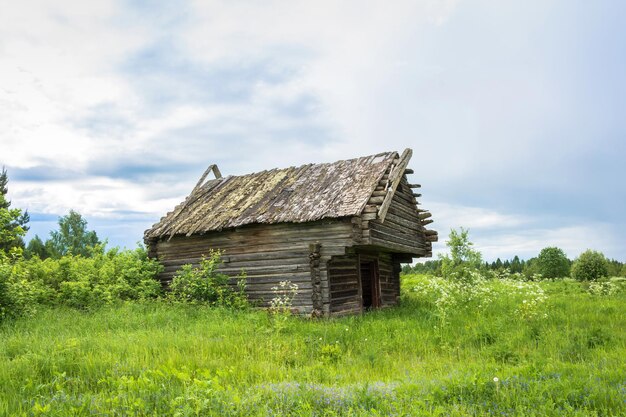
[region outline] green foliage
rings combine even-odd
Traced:
[[[7,253],[9,252],[11,248],[18,247],[22,244],[22,238],[26,235],[26,230],[20,223],[20,218],[22,215],[21,209],[10,209],[0,208],[0,251]],[[0,194],[0,202],[3,198]]]
[[[35,284],[29,281],[27,273],[20,263],[10,259],[0,251],[0,322],[6,319],[18,317],[22,315],[33,313],[35,310],[38,292]]]
[[[95,231],[91,231],[87,230],[87,221],[77,212],[70,210],[69,214],[59,218],[59,230],[50,232],[51,237],[46,247],[49,255],[56,258],[67,255],[80,255],[84,257],[90,256],[94,247],[100,243]]]
[[[542,249],[536,260],[536,265],[538,273],[542,275],[545,278],[560,278],[569,276],[570,272],[570,262],[562,249],[555,247],[547,247]]]
[[[7,254],[14,248],[24,248],[23,238],[29,229],[27,225],[29,221],[29,216],[27,212],[24,212],[20,209],[10,209],[11,203],[7,198],[8,188],[7,189],[8,180],[7,171],[3,168],[0,174],[0,252]]]
[[[591,280],[596,280],[608,276],[608,262],[602,253],[591,250],[587,250],[580,255],[574,262],[571,273],[572,277],[573,278],[580,281]]]
[[[586,283],[570,280],[522,282],[522,288],[510,288],[518,283],[487,279],[474,287],[469,307],[460,303],[448,309],[448,325],[437,329],[439,292],[422,293],[411,289],[428,284],[428,276],[404,276],[401,306],[352,317],[318,320],[290,319],[291,324],[285,333],[273,333],[265,312],[253,310],[229,310],[188,303],[127,303],[86,313],[61,307],[42,308],[34,315],[0,327],[0,415],[15,416],[330,416],[550,416],[626,416],[626,390],[623,367],[626,352],[626,292],[589,296]],[[524,300],[534,298],[538,286],[546,297],[538,310],[543,314],[523,320],[516,312]]]
[[[415,273],[420,274],[425,273],[429,273],[433,275],[441,275],[441,265],[442,261],[438,259],[436,260],[428,260],[424,262],[419,262],[412,266],[407,264],[402,266],[402,272],[406,274]]]
[[[298,293],[299,286],[291,281],[288,280],[284,281],[280,281],[277,286],[272,287],[272,291],[274,296],[270,302],[268,310],[270,322],[274,331],[279,332],[283,331],[287,326],[289,320],[293,313],[292,309],[293,301]]]
[[[85,309],[128,300],[143,300],[155,298],[161,294],[161,285],[155,276],[163,269],[157,261],[148,259],[146,252],[143,248],[121,251],[116,248],[105,252],[102,246],[95,246],[91,258],[69,255],[56,259],[40,259],[37,255],[29,260],[19,257],[11,259],[3,255],[0,260],[0,319],[31,313],[39,305],[64,305],[76,308]]]
[[[611,277],[626,277],[626,265],[625,265],[618,261],[614,259],[610,259],[612,260],[608,260],[608,276]]]
[[[468,271],[481,268],[482,264],[482,256],[480,252],[473,249],[473,244],[469,239],[469,230],[460,227],[460,232],[452,229],[449,235],[449,240],[445,242],[451,253],[439,257],[442,261],[441,270],[443,277],[451,277],[462,278],[466,276]]]
[[[239,276],[236,290],[230,286],[228,276],[216,271],[221,262],[221,252],[212,250],[207,258],[203,257],[198,268],[188,264],[183,266],[175,275],[170,286],[169,298],[175,301],[206,304],[212,306],[243,308],[247,306],[247,297],[245,293],[245,284],[246,278],[243,273]]]
[[[510,264],[510,271],[513,273],[522,273],[523,269],[523,264],[522,262],[516,254]]]
[[[38,256],[41,260],[50,257],[49,251],[42,239],[36,234],[29,242],[25,250],[24,255],[28,260],[34,256]]]
[[[440,328],[446,326],[450,323],[450,317],[456,314],[466,314],[470,311],[482,313],[490,310],[493,312],[498,311],[502,314],[510,314],[527,321],[548,317],[545,308],[546,297],[540,285],[536,283],[520,280],[520,275],[511,275],[504,273],[495,280],[476,270],[471,270],[466,273],[466,277],[463,281],[458,280],[427,276],[419,276],[411,282],[411,291],[417,294],[419,301],[433,304],[439,321],[436,326]]]

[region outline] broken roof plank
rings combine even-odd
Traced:
[[[402,154],[398,163],[393,169],[389,176],[388,180],[392,185],[387,189],[387,193],[378,211],[378,216],[381,222],[384,222],[385,217],[397,188],[405,173],[405,170],[409,162],[412,155],[412,150],[408,147]]]

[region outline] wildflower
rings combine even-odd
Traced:
[[[496,384],[497,383],[499,382],[499,378],[498,377],[494,377],[493,380]]]

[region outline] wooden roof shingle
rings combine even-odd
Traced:
[[[267,224],[289,222],[297,223],[314,221],[326,218],[337,218],[361,214],[379,181],[399,157],[398,152],[388,152],[359,158],[339,161],[332,163],[310,164],[282,169],[276,169],[238,176],[230,176],[204,181],[206,173],[188,197],[171,212],[145,232],[146,239],[198,234],[251,224]],[[220,176],[216,166],[211,166],[216,176]]]

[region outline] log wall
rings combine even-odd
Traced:
[[[380,277],[382,307],[395,305],[398,303],[400,294],[400,262],[396,260],[392,254],[386,253],[381,253],[378,260]]]
[[[198,265],[203,255],[208,255],[211,249],[218,249],[224,252],[222,256],[223,263],[218,270],[230,276],[234,284],[242,269],[247,273],[247,290],[250,300],[257,305],[266,307],[274,295],[272,289],[279,281],[288,280],[300,286],[292,306],[303,313],[311,313],[313,309],[313,282],[317,281],[321,291],[321,313],[330,314],[330,290],[328,280],[327,265],[332,256],[344,255],[347,248],[354,245],[354,226],[350,219],[339,219],[297,224],[287,223],[268,225],[252,225],[234,229],[188,237],[180,236],[150,244],[150,253],[158,258],[164,266],[164,271],[159,278],[167,285],[176,273],[184,264]],[[319,243],[319,265],[312,276],[311,244]]]
[[[362,290],[362,278],[360,274],[360,262],[376,261],[378,267],[381,308],[398,304],[400,293],[400,259],[391,253],[375,252],[366,249],[361,253],[357,252],[350,255],[333,257],[328,264],[330,292],[330,314],[335,315],[357,314],[363,311]]]
[[[354,254],[350,255],[333,257],[328,264],[328,273],[330,284],[330,314],[335,315],[358,313],[362,312],[362,305],[359,264],[358,255]]]
[[[415,197],[405,177],[404,177],[397,188],[387,212],[384,221],[376,218],[367,222],[365,235],[369,238],[368,244],[391,249],[399,253],[409,253],[425,257],[430,252],[431,244],[425,240],[425,229],[422,225],[416,208],[417,204]]]

